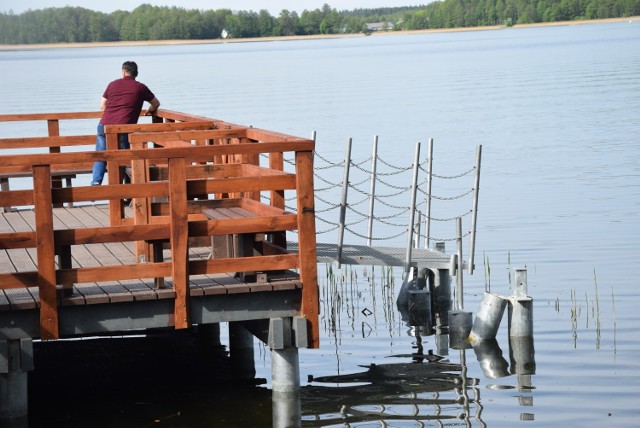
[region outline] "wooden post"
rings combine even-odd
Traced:
[[[269,168],[280,171],[284,171],[284,158],[282,152],[269,153]],[[285,209],[285,194],[284,190],[270,191],[271,206],[282,209]],[[283,248],[286,248],[286,232],[273,233],[272,243]]]
[[[60,269],[72,269],[71,245],[65,245],[57,248],[58,258],[58,264]],[[73,282],[67,281],[62,284],[63,288],[63,294],[65,297],[73,295]]]
[[[134,224],[149,224],[150,202],[150,198],[133,198],[133,212]],[[133,184],[140,184],[150,182],[149,175],[148,160],[131,160],[131,180]],[[152,258],[149,244],[143,241],[135,241],[135,251],[136,261],[139,263],[151,261]],[[131,148],[138,149],[142,149],[142,143],[134,143]]]
[[[310,325],[308,338],[309,348],[319,348],[319,300],[317,270],[317,258],[315,216],[314,194],[313,151],[296,152],[296,179],[299,257],[300,273],[302,284],[302,296],[301,313],[307,320]]]
[[[59,119],[51,119],[47,120],[48,136],[51,137],[56,137],[60,135],[59,124]],[[52,188],[62,188],[62,177],[52,177]],[[49,153],[61,153],[60,147],[49,147]],[[62,207],[63,204],[55,204],[55,207]]]
[[[58,339],[58,321],[57,304],[55,258],[51,185],[51,171],[49,165],[33,165],[35,219],[36,223],[36,240],[38,275],[38,281],[40,304],[40,317],[41,339],[46,340]]]
[[[169,169],[169,200],[171,219],[170,218],[172,262],[172,275],[175,294],[174,319],[176,329],[188,328],[190,324],[188,301],[189,294],[188,251],[188,222],[186,176],[185,160],[181,158],[173,158],[168,161]]]
[[[109,200],[110,224],[112,226],[117,226],[122,224],[123,210],[121,201],[119,199]],[[119,179],[120,175],[119,170],[119,163],[114,161],[107,162],[108,182],[109,185],[114,185],[119,184]],[[106,150],[116,150],[119,148],[118,133],[106,133]]]

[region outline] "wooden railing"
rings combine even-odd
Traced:
[[[181,113],[161,110],[152,124],[105,126],[108,150],[14,155],[0,156],[0,173],[33,175],[33,188],[25,190],[7,190],[0,192],[0,206],[32,206],[35,213],[35,230],[30,232],[0,233],[0,249],[36,248],[37,272],[0,273],[0,288],[39,287],[41,337],[46,340],[58,338],[58,292],[76,283],[171,277],[175,293],[174,316],[176,329],[190,327],[189,304],[189,276],[227,272],[248,272],[298,269],[302,286],[301,314],[308,320],[309,347],[319,346],[317,268],[313,184],[313,141]],[[262,254],[243,257],[205,260],[189,260],[189,241],[198,237],[256,234],[270,234],[273,238],[264,244]],[[136,241],[136,264],[129,265],[72,268],[69,248],[77,244]],[[56,230],[53,225],[53,206],[66,203],[85,203],[97,200],[108,200],[110,205],[110,225],[101,227]],[[83,168],[97,161],[106,161],[110,173],[107,185],[98,186],[57,187],[52,179],[57,171]],[[0,139],[0,154],[3,147],[59,147],[89,142],[86,136],[53,136],[28,139]],[[50,123],[64,119],[95,117],[92,113],[60,114],[14,115],[10,120],[46,120]],[[215,218],[216,209],[238,207],[251,214],[248,218]],[[297,230],[300,251],[296,254],[286,253],[284,234],[287,230]],[[117,133],[128,132],[132,150],[117,150]],[[284,204],[285,191],[295,193],[296,213],[286,212]],[[284,154],[288,152],[293,154],[295,171],[284,171]],[[126,218],[122,203],[124,199],[133,199],[133,217]],[[120,167],[126,167],[132,179],[132,184],[120,184]],[[170,246],[171,261],[164,261],[160,255],[163,243]],[[260,193],[269,195],[267,204],[261,201]],[[7,115],[0,117],[0,122],[9,120]]]

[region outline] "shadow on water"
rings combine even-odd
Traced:
[[[29,428],[63,427],[180,427],[219,426],[229,427],[271,426],[272,418],[271,390],[255,386],[260,380],[244,384],[230,381],[230,359],[224,349],[203,349],[197,345],[197,335],[192,331],[172,331],[146,337],[128,338],[106,338],[91,340],[39,343],[34,343],[37,368],[29,375]]]
[[[437,311],[451,307],[446,304],[434,305],[432,311],[409,313],[393,306],[393,279],[390,274],[374,278],[373,271],[364,275],[369,287],[358,287],[356,271],[330,284],[325,290],[327,324],[324,331],[341,344],[342,324],[357,332],[360,320],[384,314],[383,327],[372,321],[373,329],[389,329],[399,321],[410,340],[410,353],[377,354],[386,358],[383,364],[370,362],[376,355],[354,356],[350,360],[360,362],[363,370],[342,374],[339,360],[336,367],[319,369],[320,376],[311,374],[299,394],[280,396],[264,386],[265,378],[241,382],[232,379],[231,361],[225,346],[200,343],[197,330],[161,330],[145,336],[33,343],[37,369],[29,374],[29,428],[52,427],[115,427],[130,428],[161,427],[190,428],[206,426],[235,427],[346,426],[368,422],[401,424],[426,422],[441,425],[478,424],[485,427],[480,389],[518,389],[521,406],[532,406],[532,376],[536,370],[532,337],[509,339],[509,352],[504,354],[495,339],[460,346],[449,341],[448,326],[442,323],[448,317]],[[480,373],[471,365],[479,367],[485,378],[490,380],[517,375],[517,386],[507,386],[490,383],[481,388],[482,381],[467,372]],[[366,308],[358,306],[356,296],[366,299]],[[362,330],[362,341],[377,341]],[[521,419],[533,418],[533,413],[521,413]],[[336,345],[337,356],[341,347],[354,344]],[[15,428],[26,428],[27,424],[16,424]],[[435,349],[425,349],[430,341]],[[474,354],[477,361],[466,358]]]

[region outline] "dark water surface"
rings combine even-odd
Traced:
[[[475,275],[465,277],[465,309],[476,312],[488,281],[493,291],[510,295],[510,273],[516,268],[528,268],[529,293],[534,299],[535,375],[487,378],[473,350],[450,350],[446,358],[472,380],[465,393],[421,365],[396,366],[406,371],[355,385],[307,382],[307,378],[363,373],[370,364],[410,363],[419,341],[398,315],[394,301],[401,282],[401,270],[390,273],[379,268],[333,270],[338,279],[327,279],[322,268],[322,349],[300,351],[301,378],[305,387],[302,403],[304,425],[315,426],[408,426],[639,426],[638,398],[640,394],[640,294],[637,284],[640,225],[640,26],[639,22],[577,26],[286,42],[177,46],[44,50],[0,53],[0,114],[96,110],[106,83],[118,77],[121,62],[132,59],[140,65],[140,80],[148,84],[167,108],[302,136],[318,131],[317,152],[339,163],[348,137],[354,138],[354,159],[367,159],[373,134],[380,135],[380,153],[390,165],[411,165],[415,142],[435,138],[434,169],[443,175],[460,173],[472,165],[477,143],[483,145],[483,156]],[[260,387],[230,387],[222,370],[193,371],[195,355],[168,352],[187,348],[164,344],[167,354],[143,356],[158,376],[136,379],[117,363],[113,370],[94,370],[50,384],[41,378],[31,406],[33,426],[139,427],[270,426],[271,418],[269,351],[256,344],[257,376],[268,382]],[[43,402],[53,396],[68,406],[67,419],[53,423]],[[509,349],[504,319],[496,342],[508,362]],[[454,237],[453,223],[435,224],[432,236]],[[87,122],[61,133],[92,133],[96,123]],[[1,135],[35,132],[2,124]],[[435,337],[421,337],[423,350],[437,350]],[[441,217],[460,214],[456,205],[452,210],[442,205]],[[105,364],[121,354],[104,348]],[[77,383],[86,387],[86,394],[66,390]],[[334,242],[335,234],[318,235],[318,241]],[[404,246],[404,236],[383,244]],[[397,383],[409,371],[414,382]],[[393,231],[380,228],[377,234],[390,237]],[[450,185],[434,182],[434,192]],[[215,357],[215,365],[224,367],[225,359]]]

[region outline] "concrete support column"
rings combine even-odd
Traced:
[[[200,349],[206,352],[210,352],[217,351],[222,349],[222,345],[220,339],[220,327],[219,323],[212,323],[210,324],[201,324],[197,326],[198,341]]]
[[[31,339],[18,339],[16,340],[0,340],[0,426],[21,427],[26,425],[28,413],[28,402],[27,371],[33,370],[33,348]]]
[[[277,428],[296,428],[301,427],[301,404],[300,391],[287,393],[284,393],[273,391],[272,398],[272,427]]]
[[[288,393],[295,392],[300,390],[299,360],[298,355],[298,349],[292,346],[288,346],[283,349],[271,349],[271,365],[272,387],[273,392],[284,393]]]
[[[301,419],[300,382],[298,349],[292,346],[288,346],[283,349],[271,349],[272,402],[273,418],[273,427],[301,427]]]
[[[256,374],[254,356],[254,352],[253,335],[238,322],[229,322],[229,338],[232,376],[236,379],[243,380],[249,380],[254,379]]]

